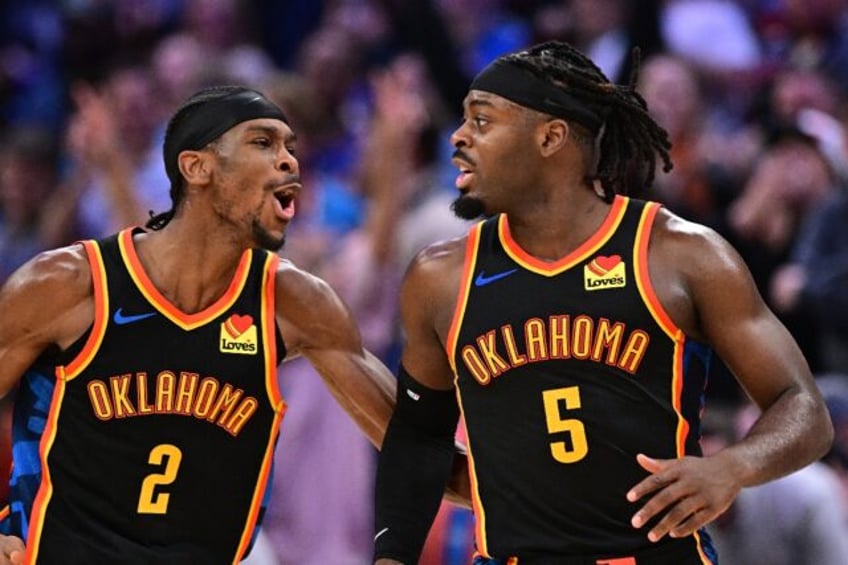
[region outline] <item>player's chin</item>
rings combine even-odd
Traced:
[[[276,252],[283,248],[285,241],[285,227],[271,229],[256,225],[254,227],[254,238],[256,241],[258,247],[269,251]]]
[[[455,215],[461,219],[470,220],[476,219],[486,214],[485,206],[482,200],[467,193],[463,193],[452,203],[451,208]]]

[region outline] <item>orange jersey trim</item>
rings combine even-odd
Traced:
[[[564,257],[554,262],[547,262],[533,256],[523,250],[513,238],[510,232],[507,216],[502,213],[498,220],[498,229],[499,237],[506,252],[513,260],[524,268],[541,275],[551,277],[561,273],[584,261],[608,241],[616,231],[623,218],[629,203],[629,198],[621,196],[616,196],[608,213],[602,224],[595,233],[578,247]]]
[[[57,371],[57,377],[70,380],[79,375],[90,363],[99,349],[106,331],[109,308],[109,297],[106,288],[106,272],[99,246],[94,241],[83,241],[82,243],[87,254],[91,273],[93,289],[94,316],[92,330],[79,354],[64,367],[61,367],[61,373]]]
[[[40,443],[39,450],[42,472],[41,482],[33,504],[27,536],[27,548],[25,560],[26,565],[34,564],[37,559],[42,531],[48,505],[53,493],[53,487],[49,468],[47,464],[47,458],[56,436],[57,428],[57,421],[64,396],[67,383],[66,379],[61,375],[62,368],[58,367],[54,391],[45,427]]]
[[[457,372],[455,360],[456,348],[460,326],[463,319],[472,283],[472,276],[476,263],[483,222],[480,222],[471,227],[467,235],[465,256],[462,274],[456,303],[452,320],[447,335],[445,347],[449,361],[455,376]]]
[[[280,410],[275,414],[268,440],[265,457],[260,471],[254,496],[248,516],[246,526],[238,547],[237,553],[233,562],[234,565],[238,564],[244,557],[253,534],[269,480],[272,467],[274,451],[280,426],[285,410]]]
[[[190,314],[185,313],[172,304],[156,287],[147,274],[137,254],[132,237],[132,228],[120,231],[118,239],[121,254],[127,266],[130,275],[145,298],[159,310],[162,314],[184,330],[191,330],[208,323],[224,311],[231,307],[240,294],[247,280],[252,253],[250,249],[246,250],[241,257],[234,276],[226,292],[211,305],[199,312]]]
[[[27,548],[25,564],[35,563],[38,553],[42,529],[48,505],[53,493],[53,487],[47,460],[57,432],[57,422],[61,408],[67,382],[79,375],[89,364],[99,349],[106,331],[109,307],[109,298],[106,289],[106,277],[105,268],[99,246],[94,241],[88,240],[82,242],[88,258],[91,272],[93,289],[94,317],[92,330],[81,352],[67,366],[57,366],[55,372],[56,377],[55,386],[45,427],[40,441],[39,452],[42,474],[41,482],[33,504],[27,536]]]
[[[648,256],[649,241],[655,219],[660,209],[660,205],[652,202],[645,205],[637,230],[634,246],[634,270],[639,291],[654,319],[667,335],[673,340],[680,340],[681,331],[672,320],[658,298],[650,278]]]
[[[674,357],[674,362],[672,389],[672,403],[678,418],[678,423],[676,432],[677,454],[679,458],[686,454],[686,440],[689,434],[690,428],[688,421],[683,417],[681,408],[682,404],[682,397],[684,374],[683,368],[684,352],[684,342],[679,342],[675,344]]]
[[[286,404],[282,398],[278,383],[276,362],[277,357],[276,336],[275,284],[279,257],[271,252],[267,257],[263,271],[262,314],[261,324],[263,335],[265,362],[265,379],[267,392],[275,413],[269,435],[264,458],[246,523],[233,564],[239,563],[244,557],[253,535],[269,481],[279,429],[286,410]]]
[[[262,316],[262,329],[264,337],[265,351],[265,372],[267,393],[272,402],[275,411],[285,410],[285,403],[282,397],[277,376],[277,355],[278,357],[276,334],[276,276],[280,257],[273,253],[269,253],[266,260],[263,273]]]
[[[477,259],[483,222],[480,222],[471,227],[467,235],[464,264],[452,321],[446,339],[445,347],[449,362],[456,378],[457,372],[455,357],[459,331],[465,312],[473,278],[472,276]],[[472,507],[475,518],[475,531],[476,547],[485,555],[487,551],[487,547],[484,534],[485,530],[486,516],[481,503],[472,446],[470,438],[466,438],[467,455],[469,470],[469,478],[471,491]],[[462,423],[465,419],[462,398],[458,387],[455,388]]]
[[[648,250],[651,232],[657,215],[660,209],[660,204],[651,202],[646,205],[639,223],[634,244],[634,269],[637,286],[644,302],[653,318],[664,332],[674,343],[674,354],[672,376],[672,396],[671,401],[678,419],[676,434],[676,451],[679,458],[685,455],[685,445],[690,429],[688,421],[682,416],[682,397],[684,373],[683,369],[685,344],[686,338],[683,332],[673,321],[659,300],[650,278],[649,269]]]
[[[471,497],[472,509],[475,520],[474,532],[475,542],[475,546],[480,555],[490,558],[492,557],[488,554],[488,549],[486,533],[486,513],[479,492],[479,483],[476,472],[476,464],[473,453],[474,453],[472,442],[470,437],[466,436],[465,440],[466,446]],[[460,411],[461,423],[464,427],[465,417],[464,408],[460,392],[459,387],[455,387],[456,394]]]
[[[695,539],[697,551],[703,565],[715,565],[715,562],[710,559],[703,551],[703,544],[701,536],[698,530],[693,535]]]

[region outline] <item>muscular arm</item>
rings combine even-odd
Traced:
[[[90,271],[81,245],[43,253],[31,260],[12,275],[0,291],[0,384],[0,396],[5,396],[16,387],[24,373],[44,350],[52,346],[65,348],[78,338],[93,321],[92,289]],[[0,535],[0,564],[23,564],[24,546],[20,537]]]
[[[714,231],[683,221],[663,211],[658,217],[649,252],[651,278],[661,302],[673,320],[686,334],[708,342],[733,373],[745,391],[762,411],[761,417],[741,441],[709,457],[659,461],[640,455],[639,462],[651,475],[628,492],[628,499],[645,503],[633,518],[633,525],[639,528],[654,516],[664,516],[648,535],[654,542],[669,533],[675,537],[687,536],[726,510],[741,488],[767,482],[805,466],[823,455],[832,441],[833,432],[828,413],[805,360],[791,335],[767,307],[758,292],[747,268],[736,251]]]
[[[379,448],[394,405],[395,378],[383,363],[362,347],[359,331],[350,311],[333,290],[322,280],[296,268],[287,262],[282,262],[277,277],[276,305],[278,321],[290,356],[302,355],[307,358],[321,376],[332,395],[352,418],[375,446]]]
[[[277,317],[290,357],[302,355],[313,365],[334,397],[376,447],[380,448],[395,405],[396,378],[379,359],[363,348],[359,331],[350,311],[334,291],[322,280],[283,261],[278,272],[276,297]],[[469,506],[469,490],[466,458],[460,453],[454,458],[450,482],[446,493],[448,500],[460,505]]]
[[[43,351],[52,346],[65,348],[78,338],[93,321],[92,285],[90,271],[82,246],[73,246],[43,253],[28,262],[9,278],[0,293],[0,392],[0,396],[5,396],[15,387],[22,376]]]
[[[764,413],[742,441],[723,454],[735,463],[743,486],[751,486],[778,478],[809,464],[823,455],[831,445],[832,429],[826,408],[801,351],[788,331],[768,308],[759,294],[747,268],[736,251],[715,233],[706,229],[680,235],[680,241],[673,241],[678,253],[688,253],[689,261],[681,261],[685,284],[689,289],[699,332],[732,372],[744,390]]]
[[[406,341],[401,362],[408,373],[401,378],[396,411],[390,424],[379,460],[376,487],[375,526],[375,556],[379,564],[416,563],[439,506],[440,494],[450,473],[451,453],[459,412],[453,387],[453,374],[445,353],[444,342],[455,300],[461,268],[462,247],[458,241],[430,247],[415,259],[407,272],[401,292],[401,314]]]

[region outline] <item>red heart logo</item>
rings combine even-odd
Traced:
[[[227,321],[227,326],[233,330],[236,330],[234,334],[231,330],[230,332],[233,337],[237,337],[241,335],[253,325],[253,318],[249,315],[241,315],[233,314]]]
[[[602,270],[603,268],[604,273],[608,272],[618,265],[621,261],[621,256],[617,255],[607,257],[605,256],[599,256],[595,258],[595,262]]]

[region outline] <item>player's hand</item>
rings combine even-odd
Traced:
[[[655,516],[663,516],[648,534],[648,539],[654,543],[666,535],[675,538],[688,536],[720,515],[729,507],[742,488],[731,466],[720,457],[697,457],[687,456],[680,459],[655,460],[643,454],[638,454],[637,461],[651,475],[633,487],[626,495],[628,501],[635,502],[651,495],[631,520],[633,527],[640,528]]]
[[[0,565],[24,565],[25,547],[22,539],[18,537],[9,535],[9,536],[0,535]]]

